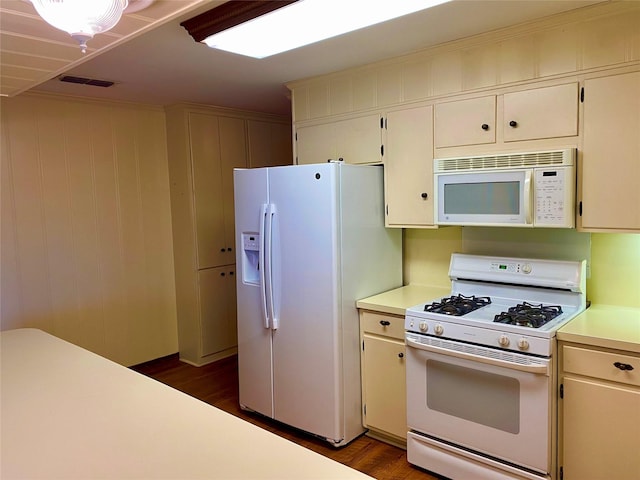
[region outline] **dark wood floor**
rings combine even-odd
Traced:
[[[437,480],[438,478],[408,464],[405,451],[366,436],[361,436],[345,447],[335,448],[313,437],[258,415],[241,410],[239,406],[238,395],[237,357],[233,356],[201,367],[196,367],[180,362],[177,354],[140,365],[131,368],[135,370],[268,430],[328,457],[340,462],[380,480]]]

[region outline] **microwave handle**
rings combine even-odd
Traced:
[[[532,215],[533,206],[532,189],[532,170],[525,170],[524,189],[524,196],[525,222],[528,226],[533,224]]]

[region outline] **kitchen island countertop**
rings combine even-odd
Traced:
[[[616,349],[631,352],[640,353],[640,308],[622,307],[611,305],[594,304],[556,332],[558,340],[579,343],[592,346]]]
[[[384,313],[404,316],[406,308],[422,303],[450,295],[450,287],[427,286],[410,284],[405,286],[362,299],[355,302],[358,308]]]

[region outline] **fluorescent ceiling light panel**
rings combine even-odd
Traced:
[[[256,58],[262,58],[326,39],[445,3],[450,0],[301,0],[254,19],[210,36],[202,41],[210,47]]]

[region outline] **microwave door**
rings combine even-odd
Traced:
[[[447,225],[510,226],[533,227],[532,216],[532,171],[527,169],[496,172],[485,172],[436,174],[436,194],[437,224]]]

